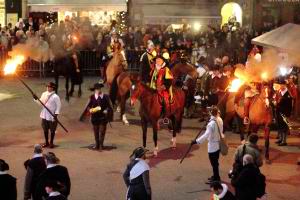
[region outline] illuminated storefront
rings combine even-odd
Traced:
[[[95,0],[79,0],[75,1],[71,0],[28,0],[29,12],[33,13],[34,12],[56,12],[59,20],[64,20],[67,16],[72,17],[85,18],[89,18],[93,25],[94,24],[101,25],[105,25],[110,24],[112,20],[115,20],[119,12],[123,11],[127,11],[127,7],[126,0],[101,0],[103,1]]]
[[[6,14],[5,9],[5,0],[0,0],[0,24],[3,25],[5,24],[5,12]]]

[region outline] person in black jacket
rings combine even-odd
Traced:
[[[282,80],[278,83],[280,84],[280,89],[278,94],[279,98],[279,100],[276,107],[276,114],[278,126],[278,131],[279,139],[276,143],[280,146],[286,146],[287,144],[286,139],[287,141],[287,136],[289,131],[289,127],[288,125],[287,118],[291,116],[292,110],[292,105],[293,99],[289,92],[284,80]]]
[[[141,55],[140,60],[140,71],[141,81],[146,84],[150,84],[151,80],[151,73],[153,69],[154,61],[154,59],[157,53],[156,54],[154,43],[150,40],[148,40],[147,43],[147,47],[146,52]]]
[[[87,109],[91,114],[91,122],[93,126],[95,141],[95,146],[91,147],[92,150],[100,150],[104,149],[104,142],[106,131],[107,123],[113,120],[113,109],[111,101],[108,95],[104,94],[100,89],[104,87],[103,83],[96,83],[93,88],[90,89],[95,92],[94,93],[94,94],[90,96],[89,103],[88,101]]]
[[[4,160],[0,159],[0,199],[7,200],[16,200],[17,198],[17,197],[16,178],[8,174],[9,166]]]
[[[39,178],[39,177],[46,169],[46,163],[43,154],[42,155],[43,150],[41,145],[40,144],[36,144],[34,147],[34,155],[32,159],[26,161],[25,164],[24,164],[27,171],[25,179],[24,190],[24,200],[28,200],[30,199],[35,200],[36,198],[34,194],[36,189],[37,182]]]
[[[54,181],[49,181],[44,185],[46,186],[45,189],[49,196],[48,197],[46,200],[67,200],[67,198],[59,192],[61,188],[61,186]]]
[[[218,198],[218,200],[236,200],[235,196],[228,190],[228,186],[227,185],[222,183],[218,181],[215,181],[210,184],[211,189],[215,196],[216,195]]]
[[[59,165],[58,166],[59,160],[53,152],[48,152],[45,156],[47,165],[47,169],[42,173],[38,181],[38,182],[35,194],[37,199],[38,200],[49,197],[45,190],[46,184],[50,181],[55,182],[61,186],[61,188],[59,192],[65,196],[67,198],[70,193],[71,187],[71,183],[68,171],[66,167]]]
[[[256,200],[257,196],[257,192],[256,188],[257,184],[257,177],[258,177],[260,173],[259,169],[255,166],[253,158],[250,154],[246,154],[243,158],[243,168],[242,170],[237,177],[233,178],[231,182],[234,187],[235,187],[236,195],[237,200]]]
[[[126,199],[129,200],[151,200],[151,190],[149,172],[150,168],[149,166],[145,161],[146,157],[145,155],[147,151],[147,150],[142,147],[138,147],[140,148],[135,149],[130,157],[130,163],[128,164],[126,169],[123,175],[123,178],[125,183],[128,188]]]

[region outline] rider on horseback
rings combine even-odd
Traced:
[[[155,59],[155,67],[154,72],[153,72],[151,81],[150,88],[157,90],[159,96],[162,101],[162,113],[160,117],[165,118],[167,105],[171,104],[173,102],[173,98],[172,87],[173,76],[170,70],[167,65],[167,60],[169,59],[169,55],[167,51],[162,51],[162,54],[157,55]],[[164,119],[164,123],[168,123],[167,119]]]
[[[149,85],[151,81],[151,72],[153,72],[154,68],[154,60],[157,55],[154,44],[151,40],[148,40],[147,43],[147,49],[145,53],[141,55],[140,62],[141,66],[140,67],[141,81],[146,84]]]

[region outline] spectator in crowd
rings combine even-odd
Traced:
[[[216,199],[219,200],[236,200],[235,196],[229,191],[228,186],[224,183],[222,183],[218,181],[215,181],[210,184],[210,187],[213,193],[214,200]]]
[[[127,196],[126,199],[129,200],[151,200],[151,196],[152,194],[150,182],[150,177],[149,173],[150,169],[149,165],[145,162],[147,150],[142,147],[140,147],[135,149],[130,157],[130,162],[127,167],[125,173],[124,171],[123,178],[125,183],[128,188]]]
[[[37,183],[40,176],[46,169],[46,165],[45,160],[43,154],[43,150],[41,145],[40,144],[36,144],[34,147],[34,154],[32,158],[32,159],[27,160],[24,164],[27,171],[25,178],[24,191],[24,200],[28,200],[31,199],[35,200],[36,199],[35,194]]]
[[[17,198],[17,197],[16,178],[8,174],[9,168],[9,166],[4,160],[0,159],[0,199],[7,200],[16,200]]]
[[[69,175],[68,170],[67,168],[61,165],[59,165],[59,161],[60,161],[53,152],[48,152],[45,156],[46,160],[47,168],[41,175],[38,180],[36,191],[35,195],[36,195],[37,200],[40,200],[48,197],[48,194],[46,193],[45,188],[47,185],[46,183],[50,181],[55,182],[61,186],[61,190],[59,192],[66,197],[68,197],[70,193],[71,187],[71,183]]]
[[[210,184],[213,181],[220,181],[219,168],[219,163],[220,147],[219,143],[220,139],[220,135],[223,136],[223,120],[221,119],[219,111],[217,107],[213,106],[211,110],[211,117],[207,125],[207,127],[205,133],[201,136],[192,142],[192,144],[200,144],[204,142],[206,140],[208,140],[208,154],[209,158],[213,171],[213,176],[209,178],[209,182],[206,183]]]
[[[235,189],[236,193],[237,200],[256,200],[257,196],[257,190],[256,192],[257,184],[257,178],[260,174],[259,170],[255,164],[254,161],[253,157],[249,154],[245,154],[243,158],[243,167],[239,175],[233,179],[232,178],[232,182],[231,182]]]

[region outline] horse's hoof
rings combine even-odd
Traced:
[[[158,148],[156,147],[153,152],[154,157],[157,157],[158,155]]]
[[[83,95],[82,94],[81,92],[78,92],[78,96],[79,98]]]
[[[176,138],[172,138],[171,141],[171,146],[174,150],[176,147]]]
[[[272,161],[270,159],[266,159],[265,163],[268,164],[272,164]]]
[[[129,126],[129,122],[127,121],[123,121],[123,124]]]

